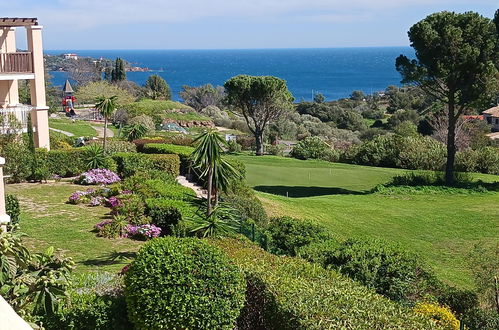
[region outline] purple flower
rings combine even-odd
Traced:
[[[121,205],[122,204],[120,199],[115,196],[111,196],[107,201],[107,203],[111,208],[115,208]]]
[[[73,204],[78,204],[83,202],[89,199],[86,199],[87,194],[88,196],[87,192],[79,191],[75,191],[69,198],[69,202]]]
[[[105,200],[105,198],[101,196],[95,196],[90,199],[90,205],[93,206],[98,206],[102,204]]]
[[[127,237],[148,238],[153,238],[158,237],[161,233],[161,228],[156,226],[152,224],[136,225],[130,225],[130,224],[126,226]]]
[[[101,230],[104,227],[112,222],[113,221],[108,219],[103,221],[102,221],[98,223],[94,226],[97,230]]]
[[[76,181],[81,184],[101,184],[105,185],[110,184],[117,182],[121,180],[117,174],[107,169],[93,169],[86,172],[82,173]]]

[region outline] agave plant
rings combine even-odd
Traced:
[[[237,233],[239,229],[241,220],[236,210],[220,202],[208,215],[203,208],[199,210],[197,216],[190,219],[190,233],[199,237],[212,237],[225,236],[229,234]]]
[[[87,168],[90,169],[104,168],[106,164],[106,156],[103,147],[97,144],[90,144],[86,149],[84,156],[84,158],[87,164]]]

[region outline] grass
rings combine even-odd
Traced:
[[[305,161],[269,156],[262,157],[246,156],[238,156],[246,164],[248,183],[256,190],[270,216],[287,215],[299,218],[308,218],[317,220],[327,227],[340,239],[356,236],[380,237],[389,240],[399,242],[407,248],[420,254],[433,267],[440,278],[448,283],[464,287],[472,287],[472,280],[466,262],[466,256],[474,244],[480,241],[490,245],[499,243],[499,209],[495,207],[499,198],[499,192],[462,194],[458,193],[410,193],[372,194],[368,192],[378,184],[388,182],[393,175],[402,174],[404,170],[322,162],[323,161]],[[499,180],[498,176],[476,174],[475,177],[489,182]]]
[[[142,243],[128,239],[110,239],[98,237],[92,230],[94,225],[108,216],[109,209],[102,207],[91,207],[83,205],[73,205],[65,203],[72,192],[82,190],[82,186],[63,182],[59,183],[38,184],[28,183],[6,185],[7,193],[15,194],[20,199],[22,212],[21,217],[21,231],[27,234],[25,240],[27,247],[34,251],[42,251],[49,246],[53,246],[61,251],[67,256],[73,257],[77,265],[76,272],[97,271],[104,271],[117,272],[130,261]]]
[[[87,136],[92,137],[97,136],[97,133],[95,129],[91,127],[89,123],[82,121],[77,121],[73,122],[72,120],[68,119],[62,119],[64,118],[59,119],[49,118],[49,127],[61,130],[72,133],[77,137],[83,136]]]

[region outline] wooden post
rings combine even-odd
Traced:
[[[10,216],[6,213],[5,196],[4,188],[3,171],[3,167],[5,163],[5,159],[1,157],[0,158],[0,232],[6,232],[7,230],[7,226],[10,222]]]

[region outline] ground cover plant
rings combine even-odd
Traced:
[[[290,216],[303,219],[311,219],[322,224],[339,238],[363,237],[382,238],[394,242],[399,242],[405,248],[421,255],[435,270],[437,277],[448,283],[467,288],[472,287],[472,280],[465,256],[477,241],[483,241],[486,246],[496,245],[499,234],[499,210],[489,207],[497,198],[499,193],[492,191],[468,194],[458,193],[397,193],[391,194],[369,193],[376,186],[390,181],[393,176],[405,174],[404,170],[333,163],[310,160],[306,161],[270,156],[261,157],[240,156],[236,158],[245,163],[248,184],[254,188],[270,216]],[[489,182],[495,181],[497,176],[474,174],[473,178]]]

